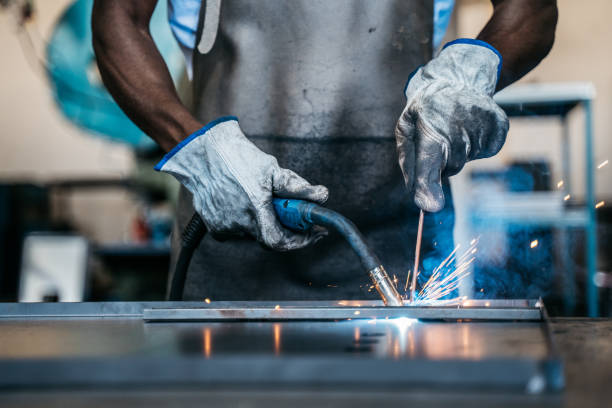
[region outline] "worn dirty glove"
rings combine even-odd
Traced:
[[[415,71],[405,89],[407,104],[396,126],[395,133],[400,165],[407,188],[413,193],[415,205],[426,211],[435,212],[444,208],[445,200],[442,188],[442,178],[457,174],[468,161],[494,156],[504,144],[509,125],[505,112],[492,100],[501,69],[502,59],[498,51],[488,44],[479,40],[459,39],[447,44],[437,57]]]
[[[236,117],[223,117],[212,122],[190,136],[174,148],[156,165],[155,169],[172,174],[193,194],[193,206],[202,218],[207,228],[215,235],[250,235],[266,246],[279,251],[296,249],[304,247],[321,237],[322,232],[316,230],[305,233],[297,233],[283,227],[279,222],[272,204],[273,195],[285,198],[295,198],[324,203],[329,195],[325,186],[314,186],[292,171],[279,166],[275,157],[263,152],[244,136]]]

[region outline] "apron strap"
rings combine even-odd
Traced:
[[[215,42],[218,30],[219,22],[220,18],[221,0],[205,0],[202,6],[204,9],[204,21],[199,43],[198,42],[197,50],[202,54],[207,54],[212,48]]]

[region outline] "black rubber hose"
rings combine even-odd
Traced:
[[[314,224],[334,229],[340,233],[346,240],[355,252],[359,258],[366,271],[370,271],[375,268],[380,266],[381,262],[373,251],[368,247],[363,236],[357,228],[351,221],[335,211],[316,205],[311,205],[309,208],[306,218]]]
[[[376,255],[367,245],[363,236],[352,222],[335,211],[320,206],[313,203],[304,203],[300,210],[302,217],[312,224],[334,229],[343,236],[358,256],[366,271],[370,271],[380,266],[381,262]],[[192,217],[182,233],[180,251],[172,279],[169,295],[169,300],[182,300],[187,271],[193,254],[200,243],[206,232],[206,228],[200,216],[196,213]]]
[[[182,300],[186,277],[189,266],[194,252],[199,245],[206,232],[206,227],[203,221],[199,215],[195,213],[183,231],[181,238],[181,246],[177,261],[172,278],[170,288],[168,299],[172,301],[178,301]]]

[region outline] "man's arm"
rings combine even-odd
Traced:
[[[321,232],[313,230],[303,233],[294,232],[283,227],[276,216],[272,202],[272,196],[303,199],[321,203],[327,201],[328,191],[324,186],[314,186],[292,171],[280,167],[276,159],[258,149],[243,133],[235,116],[218,118],[203,127],[180,102],[167,68],[150,35],[149,24],[157,0],[95,0],[92,18],[93,42],[101,74],[105,84],[119,105],[130,118],[165,150],[170,152],[157,164],[156,169],[174,175],[193,195],[193,205],[212,234],[225,235],[229,234],[250,235],[266,246],[278,250],[291,250],[307,246],[321,237]],[[178,142],[186,138],[186,142],[177,146]]]
[[[400,165],[408,190],[414,193],[415,204],[423,210],[433,212],[441,210],[445,204],[442,179],[458,173],[468,161],[494,156],[501,149],[505,141],[509,126],[508,118],[504,112],[493,100],[494,93],[522,77],[539,63],[552,48],[557,17],[556,0],[493,0],[494,14],[476,40],[470,39],[458,39],[447,44],[436,58],[417,70],[411,78],[405,90],[407,104],[397,124],[395,132]]]
[[[497,90],[504,88],[522,77],[535,67],[550,51],[553,44],[558,14],[556,0],[492,0],[494,11],[491,18],[477,38],[488,43],[497,49],[503,57],[503,61],[501,77],[497,85]]]
[[[165,63],[154,42],[149,31],[150,19],[158,0],[95,0],[92,18],[93,45],[101,75],[104,83],[116,101],[133,122],[152,138],[166,151],[172,149],[178,142],[202,127],[201,123],[197,121],[180,101]]]

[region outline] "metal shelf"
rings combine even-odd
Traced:
[[[586,232],[586,267],[587,273],[586,294],[588,315],[594,317],[598,316],[598,293],[594,278],[596,273],[597,251],[595,200],[595,170],[592,102],[596,95],[595,86],[589,82],[566,82],[560,83],[521,84],[511,86],[496,94],[494,99],[510,117],[522,117],[555,116],[560,118],[562,126],[562,168],[564,183],[564,194],[569,194],[571,190],[571,173],[570,166],[568,113],[578,106],[582,106],[585,118],[584,138],[585,148],[585,206],[581,209],[574,209],[557,212],[533,211],[529,214],[521,214],[508,211],[504,213],[484,211],[473,220],[480,222],[494,218],[496,222],[509,223],[521,223],[529,225],[548,225],[561,228],[572,227],[584,227]],[[573,276],[573,272],[568,270],[568,276]],[[568,293],[574,293],[571,288]]]
[[[471,216],[472,224],[477,225],[486,223],[488,227],[501,225],[518,224],[532,226],[575,228],[586,228],[589,224],[589,217],[587,209],[573,209],[569,210],[565,210],[560,213],[552,213],[541,211],[535,211],[528,213],[519,212],[497,211],[494,210],[484,211]]]

